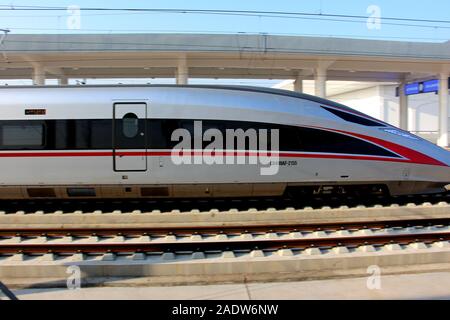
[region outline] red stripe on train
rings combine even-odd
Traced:
[[[400,145],[381,139],[357,133],[350,132],[342,130],[336,129],[327,128],[315,126],[310,127],[344,134],[355,137],[374,144],[384,148],[399,155],[400,155],[408,160],[407,162],[418,164],[435,165],[448,167],[448,165],[440,161],[433,158],[422,153]],[[387,161],[400,162],[404,162],[404,161],[392,160]]]
[[[396,158],[382,157],[363,155],[349,155],[327,154],[294,153],[292,152],[279,152],[280,157],[331,159],[365,160],[374,161],[397,162],[444,166],[448,165],[424,154],[394,143],[377,138],[356,133],[335,129],[316,127],[311,127],[334,132],[346,134],[375,144],[402,156],[404,158]],[[80,157],[111,156],[115,155],[112,151],[82,151],[80,152],[0,152],[0,157]],[[115,152],[116,156],[171,156],[171,151],[151,151],[143,152],[139,151],[121,152]],[[261,153],[255,152],[244,152],[234,151],[232,152],[222,152],[224,156],[257,156]],[[200,151],[189,151],[188,155],[214,155],[215,153]],[[268,154],[262,153],[263,157]]]
[[[378,157],[374,156],[356,155],[317,154],[281,152],[278,152],[279,157],[296,158],[307,158],[330,159],[359,160],[381,161],[392,162],[411,162],[407,159]],[[100,152],[95,151],[91,152],[14,152],[0,152],[0,158],[5,157],[54,157],[112,157],[114,152],[110,151]],[[196,155],[208,155],[212,156],[221,154],[225,156],[257,156],[261,154],[263,156],[270,156],[270,153],[246,152],[215,152],[187,151],[179,155],[195,156]],[[172,152],[170,151],[150,151],[146,152],[135,151],[131,152],[116,152],[115,156],[171,156]]]

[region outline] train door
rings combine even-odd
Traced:
[[[119,103],[114,103],[113,108],[113,165],[115,171],[147,171],[147,160],[146,153],[147,149],[146,134],[147,103],[123,102]]]

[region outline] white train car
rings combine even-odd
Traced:
[[[290,193],[367,191],[372,192],[387,190],[393,195],[441,192],[450,181],[450,153],[418,137],[332,101],[281,90],[233,86],[174,86],[168,85],[123,86],[5,87],[0,89],[0,199],[56,198],[154,198],[274,196]],[[277,159],[266,162],[232,164],[206,163],[202,157],[209,142],[204,140],[208,128],[226,136],[226,130],[242,130],[250,140],[249,128],[258,132],[268,130],[279,134],[279,144],[276,149],[270,146]],[[181,128],[192,134],[191,148],[184,147],[183,156],[198,156],[192,163],[176,163],[172,152],[181,140],[174,139],[174,131]],[[231,149],[222,144],[223,148],[215,148],[213,156],[260,155],[267,151],[248,142]],[[261,174],[269,166],[277,166],[276,172]]]

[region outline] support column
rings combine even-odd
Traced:
[[[327,68],[319,66],[315,71],[315,95],[322,98],[326,98],[326,88],[327,72]]]
[[[439,130],[438,145],[442,147],[448,147],[449,143],[448,142],[449,135],[448,134],[448,93],[449,95],[448,86],[448,80],[449,74],[445,72],[440,74],[439,91]]]
[[[188,69],[186,56],[182,56],[184,57],[179,58],[178,63],[176,74],[176,84],[181,85],[187,85],[188,83]]]
[[[399,127],[404,130],[408,131],[408,98],[405,93],[405,89],[406,83],[405,81],[402,81],[399,86]]]
[[[33,69],[33,85],[45,85],[45,71],[43,67],[41,66],[34,66]]]
[[[298,75],[294,82],[294,91],[299,93],[303,93],[303,78],[299,75]]]
[[[58,78],[58,84],[59,86],[63,86],[68,85],[68,78],[66,77],[62,77]]]

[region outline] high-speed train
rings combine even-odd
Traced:
[[[282,90],[236,86],[186,86],[164,85],[120,86],[6,87],[0,89],[0,199],[58,198],[62,199],[95,198],[158,198],[247,197],[331,193],[375,193],[386,192],[392,195],[431,193],[443,192],[450,181],[450,153],[432,143],[338,103],[312,96]]]

